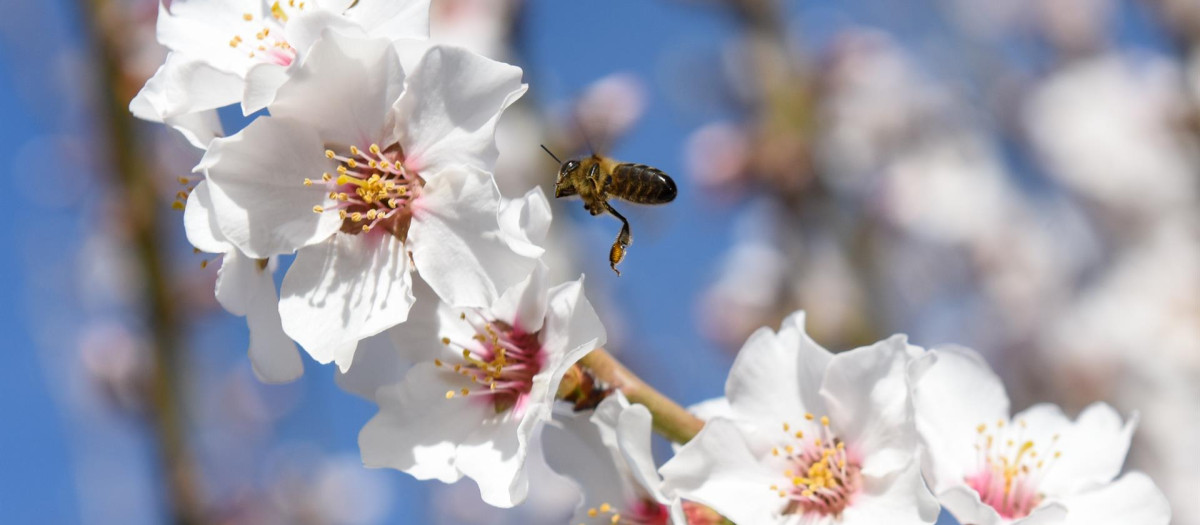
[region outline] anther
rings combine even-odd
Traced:
[[[332,159],[335,157],[335,153],[332,150],[328,149],[325,151],[325,155],[328,159]]]
[[[313,207],[313,212],[316,213],[324,213],[324,209],[321,205],[317,205]]]

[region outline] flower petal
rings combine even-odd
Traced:
[[[603,441],[597,426],[589,414],[567,410],[555,415],[555,421],[544,429],[542,444],[546,461],[554,471],[569,478],[579,487],[582,498],[570,523],[587,522],[586,510],[607,503],[617,505],[623,503],[626,497],[626,481],[619,471],[609,448]],[[615,396],[602,402],[602,406]]]
[[[548,354],[544,367],[555,371],[553,383],[549,385],[551,394],[555,393],[563,375],[567,369],[589,352],[603,345],[606,341],[606,332],[592,306],[584,294],[582,275],[579,280],[560,284],[550,289],[546,319],[542,334],[542,343]]]
[[[403,243],[388,234],[369,234],[353,235],[338,233],[327,242],[301,249],[284,279],[279,307],[285,332],[299,343],[320,363],[336,362],[343,373],[351,366],[358,341],[404,322],[415,299],[408,265],[409,259]]]
[[[844,511],[844,523],[915,525],[920,524],[933,524],[937,519],[940,508],[937,501],[926,487],[921,475],[919,462],[914,460],[905,468],[882,477],[864,476],[862,491]]]
[[[202,251],[210,253],[225,253],[235,249],[232,244],[226,241],[220,230],[212,209],[213,206],[207,180],[201,180],[188,196],[187,203],[184,210],[184,220],[185,232],[189,242],[196,248]]]
[[[293,252],[297,249],[327,239],[342,223],[335,212],[314,213],[314,206],[331,204],[324,189],[304,186],[304,178],[318,179],[323,170],[332,171],[331,161],[325,158],[321,141],[312,130],[295,120],[270,117],[257,119],[235,136],[214,140],[201,162],[207,175],[212,208],[222,235],[248,256],[262,258]]]
[[[1000,525],[1001,517],[995,509],[983,503],[978,493],[964,484],[958,484],[938,493],[938,500],[956,519],[960,523],[975,525]]]
[[[927,475],[934,491],[939,493],[961,483],[967,474],[977,463],[976,443],[978,436],[976,428],[981,423],[993,424],[996,420],[1008,420],[1009,401],[1003,385],[981,356],[972,350],[962,347],[941,347],[933,350],[937,360],[924,376],[914,382],[913,397],[917,428],[926,446]]]
[[[633,477],[644,491],[661,504],[670,504],[671,499],[662,492],[662,479],[657,471],[651,448],[652,426],[652,418],[648,408],[639,404],[628,405],[619,412],[615,427],[616,431],[616,441],[624,461]]]
[[[548,304],[548,289],[547,278],[548,268],[543,262],[538,261],[530,275],[524,280],[505,291],[491,308],[492,312],[498,320],[512,323],[515,328],[527,333],[536,333],[542,328]]]
[[[725,388],[726,397],[738,418],[768,422],[773,426],[785,421],[797,424],[803,421],[806,412],[817,411],[822,402],[818,394],[824,372],[833,355],[810,339],[804,331],[804,312],[796,312],[783,321],[778,335],[764,327],[753,333],[739,352],[731,369]]]
[[[469,436],[459,445],[455,465],[461,472],[474,480],[479,486],[482,499],[490,505],[503,508],[509,508],[523,501],[528,493],[528,477],[526,460],[528,453],[528,443],[540,422],[524,419],[507,418],[481,426],[476,432]]]
[[[504,200],[501,205],[499,215],[500,228],[507,238],[510,246],[515,252],[530,258],[540,258],[545,251],[542,245],[547,235],[552,216],[548,200],[540,187],[536,187],[528,191],[521,199]]]
[[[283,331],[278,310],[278,298],[271,270],[257,260],[245,256],[233,249],[224,255],[216,285],[216,298],[225,309],[233,314],[246,317],[250,334],[249,357],[256,377],[264,383],[275,384],[293,381],[303,375],[303,363],[298,349]]]
[[[364,427],[359,435],[359,444],[364,464],[373,468],[386,467],[401,470],[419,479],[436,479],[449,483],[459,480],[462,474],[454,465],[458,445],[478,429],[493,410],[490,403],[476,403],[468,399],[446,399],[445,392],[465,387],[470,383],[451,370],[436,367],[433,363],[426,362],[415,365],[406,375],[402,383],[381,388],[375,396],[381,410]]]
[[[395,50],[388,40],[358,38],[327,29],[311,49],[302,65],[278,91],[270,109],[272,116],[296,118],[315,129],[325,147],[342,150],[354,145],[363,148],[372,143],[388,145],[393,138],[392,106],[400,95],[404,84],[404,74]]]
[[[664,481],[663,489],[666,494],[696,501],[712,508],[735,523],[754,524],[775,523],[782,506],[780,498],[770,487],[782,481],[782,476],[771,472],[761,465],[746,443],[744,436],[732,420],[717,418],[709,421],[695,437],[681,448],[675,456],[659,469]]]
[[[420,62],[408,77],[405,92],[395,104],[397,133],[408,156],[406,162],[424,176],[436,174],[453,165],[466,165],[490,171],[498,155],[494,139],[496,123],[502,111],[526,91],[527,86],[521,83],[521,68],[488,59],[464,49],[444,46],[435,46],[427,51]]]
[[[172,52],[131,102],[130,111],[137,117],[149,121],[166,123],[181,132],[188,141],[199,148],[206,148],[211,140],[222,135],[220,123],[215,113],[208,111],[238,102],[241,98],[243,81],[237,76],[217,70],[205,62],[183,54]],[[205,86],[198,90],[193,86]]]
[[[500,194],[490,175],[479,170],[453,169],[431,180],[424,186],[422,195],[413,202],[413,221],[409,231],[409,240],[416,269],[444,301],[456,307],[487,307],[498,297],[499,293],[528,276],[534,265],[534,259],[522,256],[511,249],[500,231],[497,216]]]
[[[424,39],[429,38],[430,0],[361,0],[352,8],[345,12],[345,16],[361,25],[372,36],[395,39],[404,38],[417,38]]]
[[[910,357],[905,336],[898,335],[870,346],[844,352],[833,357],[826,372],[821,391],[834,430],[839,437],[863,454],[863,475],[881,477],[905,467],[918,457],[919,444],[915,428],[907,374]]]
[[[1120,416],[1109,404],[1095,403],[1086,408],[1073,423],[1064,415],[1059,407],[1049,404],[1041,404],[1033,406],[1014,417],[1014,421],[1024,421],[1028,426],[1025,437],[1040,446],[1052,445],[1063,454],[1054,460],[1053,468],[1049,469],[1039,487],[1048,494],[1066,495],[1107,483],[1114,479],[1121,470],[1138,419],[1136,415],[1123,424]],[[1056,444],[1054,435],[1060,436]]]
[[[1063,525],[1101,525],[1110,524],[1165,525],[1171,521],[1171,510],[1164,494],[1147,476],[1139,472],[1131,472],[1114,482],[1097,489],[1066,498],[1062,501],[1068,511]]]
[[[158,41],[172,51],[185,53],[195,57],[219,71],[240,77],[246,68],[252,61],[245,52],[230,47],[227,43],[234,32],[233,25],[244,23],[241,17],[246,12],[262,15],[261,4],[255,1],[252,8],[246,0],[173,0],[169,2],[160,2],[156,29]],[[192,87],[196,92],[209,88],[205,84],[186,85],[180,87]]]

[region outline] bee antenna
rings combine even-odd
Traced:
[[[541,145],[541,148],[554,159],[557,163],[562,164],[562,161],[554,154],[544,145]]]

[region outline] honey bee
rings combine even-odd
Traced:
[[[608,212],[622,221],[623,225],[610,250],[609,257],[610,266],[619,277],[620,272],[616,267],[623,259],[628,247],[633,240],[628,220],[607,201],[611,197],[633,203],[653,205],[670,203],[678,194],[675,183],[667,174],[656,168],[641,164],[620,162],[608,157],[595,154],[563,162],[543,145],[542,147],[560,166],[555,186],[555,198],[562,198],[577,195],[582,199],[585,209],[593,216]]]

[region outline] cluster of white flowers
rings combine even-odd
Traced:
[[[551,467],[578,482],[585,497],[572,521],[587,523],[686,523],[684,501],[708,507],[739,523],[934,523],[941,504],[966,523],[1167,523],[1170,512],[1154,484],[1138,473],[1117,480],[1133,428],[1106,406],[1093,407],[1072,423],[1053,407],[1037,406],[1010,419],[1003,387],[977,356],[962,349],[924,351],[899,336],[834,356],[805,335],[803,313],[788,318],[778,334],[763,328],[751,336],[733,366],[723,399],[696,408],[707,425],[659,470],[650,452],[652,413],[614,390],[592,410],[578,412],[556,403],[564,377],[583,356],[605,344],[605,331],[583,292],[583,279],[553,286],[541,257],[550,219],[549,204],[538,188],[513,201],[502,198],[491,173],[497,157],[494,130],[503,111],[526,91],[519,68],[428,39],[428,0],[175,0],[160,7],[158,39],[172,51],[130,107],[136,116],[172,126],[205,152],[187,184],[184,218],[188,238],[197,249],[223,255],[215,296],[227,310],[248,319],[253,370],[266,382],[289,382],[304,372],[296,342],[317,362],[338,364],[341,386],[372,398],[381,408],[359,435],[365,465],[395,468],[420,479],[474,479],[485,502],[505,508],[522,502],[531,490],[526,461],[538,436]],[[357,350],[361,340],[383,333],[392,344],[390,358],[407,366],[378,366]],[[247,115],[268,110],[234,135],[224,136],[215,110],[235,103]],[[273,276],[279,257],[294,255],[278,292]]]
[[[1072,423],[1053,405],[1038,405],[1010,418],[1004,386],[975,352],[955,347],[926,350],[909,344],[904,336],[895,336],[870,346],[833,354],[818,345],[805,333],[803,312],[788,317],[777,334],[764,327],[753,334],[739,353],[726,384],[726,397],[696,406],[695,411],[708,419],[704,429],[662,468],[665,492],[709,506],[737,523],[935,523],[940,504],[962,523],[975,525],[1063,523],[1167,524],[1171,513],[1163,495],[1146,476],[1133,472],[1113,482],[1124,461],[1135,422],[1124,423],[1108,405],[1095,404]]]

